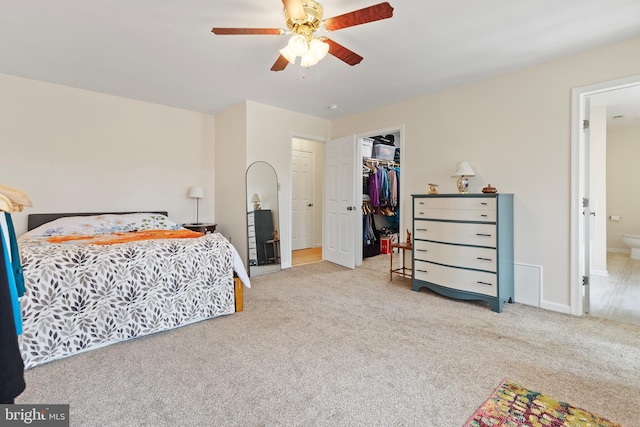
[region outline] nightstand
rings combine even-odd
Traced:
[[[193,231],[200,232],[206,234],[210,234],[215,232],[217,225],[218,224],[212,223],[197,223],[199,224],[191,223],[185,223],[187,224],[182,224],[183,227]]]

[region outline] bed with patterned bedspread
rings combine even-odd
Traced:
[[[31,230],[18,239],[25,281],[26,293],[21,299],[23,322],[21,349],[26,368],[111,344],[236,312],[236,286],[232,271],[244,268],[235,249],[225,237],[218,233],[204,235],[183,228],[162,215],[150,214],[130,214],[61,218]],[[246,277],[246,272],[241,270],[239,277]],[[244,286],[251,286],[246,278]]]

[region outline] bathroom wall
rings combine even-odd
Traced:
[[[633,234],[640,235],[640,197],[638,197],[638,161],[640,161],[640,119],[636,125],[630,126],[623,129],[607,131],[607,247],[609,251],[618,252],[629,252],[630,250],[622,241],[621,234]],[[621,216],[619,221],[611,221],[610,216]]]

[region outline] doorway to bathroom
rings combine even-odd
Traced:
[[[574,251],[578,241],[578,271],[583,272],[577,283],[572,283],[572,307],[581,306],[577,313],[640,325],[640,260],[630,258],[630,248],[622,242],[622,234],[640,234],[640,202],[629,196],[635,193],[633,170],[637,169],[634,162],[640,157],[640,95],[640,76],[633,78],[615,81],[574,90],[574,106],[578,95],[581,112],[578,117],[574,114],[574,130],[577,125],[582,130],[584,118],[588,120],[577,146],[574,138],[573,161],[578,163],[578,168],[573,168],[574,180],[579,184],[580,190],[574,193],[574,202],[581,214],[577,218],[579,225],[573,244]]]

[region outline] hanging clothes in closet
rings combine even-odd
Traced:
[[[21,211],[24,206],[32,206],[25,194],[9,187],[0,186],[0,404],[12,404],[17,396],[23,392],[26,386],[24,378],[24,365],[20,351],[18,337],[22,332],[22,322],[19,298],[25,293],[24,281],[18,248],[11,213],[16,210]]]
[[[397,233],[399,228],[399,173],[400,169],[395,161],[381,161],[373,159],[366,159],[363,165],[363,204],[362,208],[363,214],[363,257],[376,255],[380,253],[380,230]],[[376,226],[376,216],[383,227]]]
[[[390,228],[393,232],[397,232],[399,227],[399,177],[400,169],[395,162],[379,162],[374,160],[367,162],[367,167],[370,168],[368,175],[362,177],[365,184],[363,190],[369,197],[376,214],[385,216],[391,224]]]

